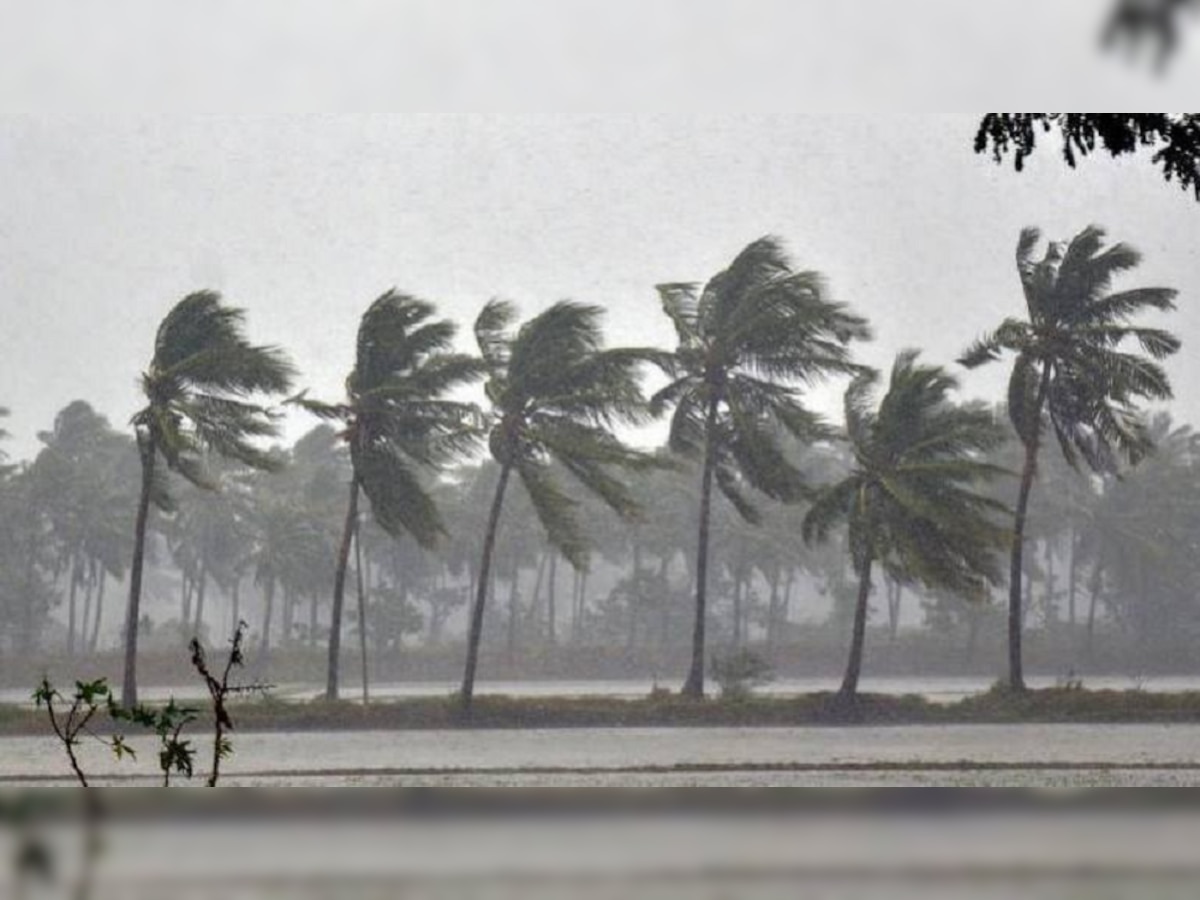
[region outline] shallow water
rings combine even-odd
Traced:
[[[469,785],[874,785],[958,784],[1070,786],[1084,784],[1200,785],[1200,724],[1085,725],[1045,724],[736,728],[669,728],[278,732],[234,735],[235,754],[224,767],[228,784],[379,785],[456,784]],[[65,757],[49,737],[0,738],[0,779],[10,783],[41,781],[67,774]],[[103,748],[88,746],[83,749],[84,770],[105,777],[126,777],[152,767],[155,751],[151,741],[137,738],[138,762],[117,762]],[[207,760],[207,745],[200,739],[201,759]]]
[[[479,681],[475,689],[476,694],[527,697],[581,696],[646,697],[655,687],[678,688],[676,680],[630,679],[554,680]],[[996,679],[986,677],[864,677],[860,685],[862,692],[892,695],[918,695],[934,702],[952,702],[989,689]],[[1128,676],[1098,676],[1083,678],[1085,688],[1123,690],[1138,689],[1154,692],[1200,691],[1200,676],[1163,676],[1144,678]],[[450,696],[459,690],[458,681],[411,681],[370,684],[369,695],[376,699],[398,699],[410,697]],[[760,694],[781,695],[837,691],[841,676],[779,679],[757,689]],[[141,698],[148,701],[164,701],[171,696],[181,699],[197,699],[205,696],[202,685],[190,683],[174,687],[149,685],[139,688]],[[282,699],[309,700],[324,695],[324,685],[313,683],[282,683],[271,692]],[[0,690],[0,703],[31,704],[31,689],[8,688]],[[350,680],[342,684],[343,699],[358,701],[361,697],[361,684]],[[1059,679],[1048,676],[1027,677],[1030,688],[1054,687]]]

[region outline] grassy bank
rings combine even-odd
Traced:
[[[378,730],[490,728],[778,726],[1045,723],[1200,723],[1200,692],[1170,693],[1055,688],[1016,694],[998,688],[948,704],[932,703],[919,696],[862,695],[851,705],[828,693],[695,701],[665,692],[638,699],[599,697],[477,697],[471,715],[466,717],[453,697],[434,697],[375,702],[366,707],[350,702],[289,702],[271,698],[243,701],[231,706],[237,731],[328,730]],[[43,714],[27,708],[0,705],[0,734],[44,734],[49,730]]]

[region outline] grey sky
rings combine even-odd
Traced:
[[[1092,160],[1070,173],[1050,147],[1019,175],[971,152],[976,116],[526,116],[16,117],[0,117],[0,404],[12,407],[13,455],[28,455],[57,410],[75,398],[86,398],[123,428],[137,402],[136,376],[149,359],[155,326],[172,303],[189,290],[211,286],[247,310],[252,337],[287,347],[315,395],[339,397],[359,314],[374,297],[393,285],[435,301],[465,328],[491,295],[516,300],[526,314],[564,296],[607,306],[612,343],[670,343],[672,335],[652,287],[658,281],[707,279],[749,241],[768,232],[784,237],[800,265],[826,273],[835,295],[872,320],[878,338],[861,356],[883,366],[900,347],[915,346],[947,364],[979,332],[1022,307],[1011,256],[1019,228],[1038,224],[1049,238],[1067,238],[1092,221],[1145,252],[1146,262],[1133,279],[1180,288],[1180,311],[1164,320],[1184,338],[1185,349],[1171,365],[1180,417],[1200,421],[1193,343],[1200,335],[1199,203],[1161,179],[1143,160]],[[969,394],[994,398],[1003,390],[1004,371],[964,376]],[[836,411],[837,386],[815,398],[825,411]],[[292,438],[311,423],[299,417],[288,426]]]

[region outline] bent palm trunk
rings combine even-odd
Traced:
[[[855,609],[850,648],[846,671],[839,693],[840,698],[852,700],[856,695],[861,672],[865,640],[865,632],[871,583],[872,561],[868,556],[859,574],[859,589]]]
[[[88,646],[90,653],[95,654],[97,650],[100,628],[103,615],[105,589],[107,578],[107,572],[102,565],[98,571],[95,604],[91,634]]]
[[[121,703],[127,709],[138,704],[136,677],[138,630],[146,535],[153,480],[156,450],[152,441],[146,437],[141,448],[142,482],[135,524],[135,540],[130,572],[130,590],[126,618],[124,664]]]
[[[1036,467],[1037,441],[1027,446],[1015,513],[1013,537],[1010,560],[1008,625],[1009,685],[1013,691],[1024,691],[1022,642],[1023,616],[1022,610],[1023,548],[1028,506]]]
[[[692,646],[692,658],[689,673],[681,691],[684,696],[700,698],[704,693],[705,628],[706,622],[708,553],[712,485],[716,460],[714,431],[716,422],[717,404],[715,396],[709,403],[706,420],[706,444],[702,480],[696,567],[696,604]]]
[[[326,701],[337,701],[339,694],[339,673],[341,630],[341,620],[343,615],[345,587],[351,544],[358,516],[358,506],[359,484],[356,475],[351,481],[348,507],[336,565],[328,647],[327,680],[325,696]]]
[[[1030,495],[1035,474],[1040,440],[1042,411],[1049,388],[1051,372],[1048,364],[1044,364],[1037,396],[1032,413],[1035,424],[1032,435],[1025,445],[1025,456],[1014,520],[1013,544],[1011,550],[1009,581],[1008,637],[1009,641],[1009,687],[1015,691],[1024,691],[1022,644],[1023,612],[1021,590],[1022,585],[1024,536]]]
[[[361,545],[361,522],[355,521],[354,541],[356,562],[356,583],[359,626],[359,636],[363,705],[367,705],[369,701],[367,644],[365,611],[366,603]]]
[[[511,467],[506,465],[501,469],[489,517],[470,621],[464,676],[460,692],[460,699],[463,710],[469,712],[472,704],[485,605],[488,587],[491,582],[491,567],[505,490],[511,473]]]

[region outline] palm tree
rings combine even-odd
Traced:
[[[824,540],[839,521],[848,522],[850,553],[858,584],[849,657],[839,696],[848,700],[855,697],[861,670],[873,566],[878,562],[896,582],[920,582],[931,588],[951,590],[978,598],[1000,576],[994,553],[1004,536],[993,515],[1005,507],[973,489],[1002,470],[977,458],[1004,438],[987,408],[955,405],[947,398],[958,382],[940,367],[918,364],[915,350],[899,353],[892,370],[888,390],[875,410],[868,408],[877,373],[867,372],[854,379],[845,396],[846,430],[855,459],[848,476],[822,490],[803,520],[803,535],[807,542]]]
[[[350,551],[358,524],[359,489],[368,496],[376,522],[392,537],[410,533],[421,546],[430,547],[445,533],[443,520],[422,474],[439,470],[466,452],[476,442],[478,410],[474,405],[444,398],[448,392],[479,377],[483,369],[476,358],[449,352],[457,329],[451,321],[432,319],[436,311],[432,304],[392,290],[379,297],[363,315],[358,332],[355,365],[347,379],[347,399],[339,404],[326,404],[299,396],[292,400],[317,416],[342,423],[341,436],[349,447],[352,465],[350,491],[336,565],[328,653],[326,700],[338,699],[341,624]]]
[[[676,328],[678,343],[670,369],[673,380],[650,400],[655,413],[674,405],[668,446],[675,452],[702,462],[692,662],[682,693],[703,696],[709,538],[713,482],[748,522],[758,522],[759,513],[742,488],[745,484],[775,500],[794,501],[805,495],[805,479],[784,453],[779,440],[785,432],[807,441],[820,432],[819,420],[801,402],[800,389],[831,375],[857,372],[847,349],[851,341],[870,337],[865,321],[828,299],[823,279],[817,272],[795,270],[778,240],[767,236],[747,246],[730,265],[701,288],[698,284],[667,284],[658,286],[664,309]]]
[[[134,489],[121,470],[131,445],[129,439],[113,431],[106,418],[95,412],[88,403],[76,400],[57,413],[52,431],[37,433],[44,446],[33,463],[33,473],[46,484],[48,500],[46,510],[53,539],[59,556],[56,568],[68,578],[67,654],[72,656],[78,647],[89,647],[88,626],[93,594],[106,576],[121,577],[124,567],[121,557],[128,558],[128,534],[121,522],[121,514],[135,506]],[[77,631],[77,592],[84,590],[82,625]]]
[[[1156,287],[1110,292],[1113,277],[1138,265],[1141,255],[1123,242],[1104,248],[1104,231],[1091,225],[1066,244],[1050,243],[1040,261],[1033,258],[1041,234],[1030,227],[1022,230],[1016,249],[1017,268],[1027,305],[1028,320],[1006,318],[996,330],[974,342],[959,361],[970,369],[999,359],[1005,351],[1016,355],[1008,389],[1008,414],[1025,451],[1013,525],[1009,579],[1009,685],[1014,690],[1023,690],[1021,589],[1026,519],[1046,419],[1067,462],[1076,467],[1081,459],[1094,471],[1112,471],[1121,457],[1134,464],[1153,447],[1134,401],[1170,399],[1169,377],[1157,362],[1177,352],[1181,341],[1165,330],[1132,325],[1134,317],[1148,309],[1173,310],[1176,290]],[[1142,353],[1122,351],[1121,346],[1131,342],[1140,346]]]
[[[627,487],[613,476],[612,469],[640,469],[659,464],[655,457],[627,446],[610,431],[619,422],[635,423],[646,419],[646,408],[639,381],[640,364],[656,357],[650,350],[602,349],[601,308],[567,301],[556,303],[510,334],[509,329],[517,315],[514,306],[494,299],[483,308],[475,323],[476,338],[487,373],[486,394],[492,406],[488,449],[500,469],[487,521],[470,620],[461,701],[467,711],[471,705],[492,562],[507,485],[514,470],[519,476],[550,544],[579,571],[587,565],[589,543],[576,514],[577,501],[566,494],[551,469],[552,462],[616,512],[630,518],[641,511]]]
[[[219,293],[204,291],[187,295],[165,316],[156,335],[154,355],[140,382],[148,404],[132,417],[142,468],[125,630],[125,651],[122,703],[128,707],[137,703],[136,659],[146,532],[151,503],[166,509],[169,503],[157,464],[160,455],[168,468],[199,487],[211,484],[199,458],[204,449],[254,468],[271,468],[272,459],[254,444],[255,439],[277,434],[276,420],[266,408],[251,401],[256,395],[284,393],[291,384],[294,369],[283,352],[275,347],[251,345],[243,335],[244,311],[223,305]]]

